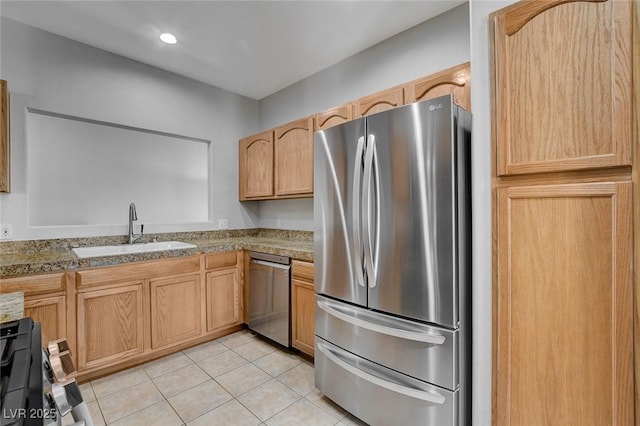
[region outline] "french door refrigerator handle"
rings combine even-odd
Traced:
[[[366,225],[365,245],[365,265],[368,277],[369,287],[374,288],[377,282],[377,264],[378,260],[380,207],[379,194],[379,180],[375,139],[375,135],[369,134],[367,137],[367,145],[365,154],[364,173],[365,183],[363,193],[363,203],[365,211],[364,217]],[[375,205],[375,218],[372,218],[372,191]],[[375,220],[375,235],[372,235],[372,224]]]
[[[317,300],[317,305],[320,309],[337,318],[352,325],[373,331],[382,334],[398,337],[403,339],[432,344],[440,345],[445,342],[445,337],[439,334],[429,334],[410,331],[381,325],[360,319],[339,311],[330,306],[329,302]]]
[[[356,265],[356,278],[358,283],[361,287],[365,287],[365,282],[363,266],[361,233],[362,231],[360,218],[362,206],[361,204],[362,198],[361,194],[362,178],[362,166],[364,147],[364,136],[358,137],[355,158],[353,181],[353,194],[352,192],[353,205],[352,212],[353,210],[352,223],[354,232],[353,245],[353,249]]]
[[[335,354],[322,342],[318,342],[317,345],[319,350],[331,361],[348,372],[358,377],[371,383],[394,392],[417,399],[428,402],[441,405],[446,401],[446,397],[434,392],[428,392],[403,386],[396,383],[378,377],[368,373],[353,366],[341,359]]]

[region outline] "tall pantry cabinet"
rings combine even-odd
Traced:
[[[494,425],[630,425],[634,424],[634,320],[634,221],[633,195],[637,197],[637,182],[633,183],[634,120],[638,120],[633,106],[632,2],[627,0],[587,1],[558,1],[538,0],[518,2],[491,15],[493,106],[492,112],[494,221],[494,380]]]

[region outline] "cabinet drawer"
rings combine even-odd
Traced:
[[[224,267],[235,266],[237,263],[237,252],[235,251],[233,252],[221,253],[209,254],[205,255],[205,269],[214,269]]]
[[[31,275],[18,277],[2,278],[0,279],[1,287],[0,292],[7,293],[20,291],[27,295],[37,293],[64,291],[66,282],[65,275],[62,271],[61,273],[46,274],[40,275]]]
[[[296,260],[292,260],[292,277],[313,282],[314,278],[314,267],[313,263]]]

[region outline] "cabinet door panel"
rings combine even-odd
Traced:
[[[315,296],[313,284],[308,283],[292,278],[292,345],[302,351],[312,356],[314,355],[315,337],[314,321],[315,315]]]
[[[313,118],[309,117],[278,127],[275,131],[275,173],[276,195],[309,194],[313,193]]]
[[[207,322],[207,331],[212,331],[227,326],[239,324],[242,322],[240,285],[237,268],[228,268],[207,273],[206,278]]]
[[[42,339],[43,344],[47,344],[48,341],[55,340],[67,337],[66,326],[66,296],[50,296],[52,297],[37,298],[25,300],[24,305],[24,313],[25,317],[30,317],[35,321],[41,323]]]
[[[408,86],[407,103],[417,102],[449,94],[453,94],[454,102],[463,107],[466,111],[470,111],[471,106],[470,99],[470,64],[466,63],[442,71],[427,77],[411,82]]]
[[[77,294],[77,321],[79,370],[113,364],[143,352],[143,282],[137,282],[129,285],[113,288],[82,293]]]
[[[632,342],[633,338],[632,242],[627,236],[632,232],[631,205],[631,183],[587,183],[581,184],[502,188],[498,190],[497,315],[496,329],[497,425],[549,425],[553,424],[608,425],[628,425],[633,423],[633,383]]]
[[[199,335],[201,330],[200,289],[200,275],[191,275],[189,276],[150,281],[151,297],[151,344],[153,349],[180,342]]]
[[[274,161],[273,154],[273,131],[268,131],[240,140],[239,145],[239,172],[240,200],[264,197],[270,197],[274,195],[273,174]]]
[[[348,121],[353,119],[353,104],[346,104],[315,114],[315,131],[323,130]]]
[[[494,15],[494,30],[495,107],[494,122],[497,145],[497,174],[502,175],[601,168],[631,164],[631,113],[632,109],[631,62],[631,1],[607,1],[603,2],[583,1],[539,1],[535,2],[521,2]]]
[[[354,104],[354,114],[355,118],[363,117],[372,114],[385,111],[396,107],[404,105],[404,89],[401,87],[396,87],[357,100]]]

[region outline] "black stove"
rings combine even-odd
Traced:
[[[8,322],[0,325],[0,342],[1,364],[0,370],[1,382],[1,406],[0,425],[43,425],[46,418],[57,417],[57,413],[50,408],[44,406],[43,375],[43,353],[41,345],[41,329],[39,323],[34,323],[31,318],[24,318],[17,321]]]

